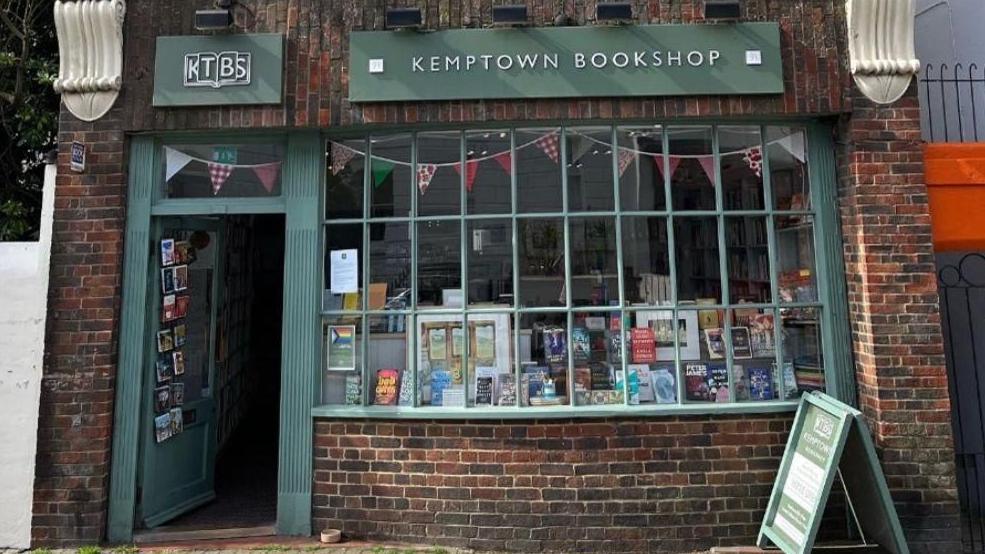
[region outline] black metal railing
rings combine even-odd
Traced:
[[[985,67],[981,68],[975,63],[965,65],[960,63],[948,64],[926,64],[919,80],[919,91],[921,103],[921,115],[924,140],[932,142],[977,142],[985,138],[985,117],[979,123],[978,112],[985,112]]]

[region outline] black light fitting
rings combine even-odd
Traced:
[[[214,31],[226,29],[232,25],[233,21],[232,11],[228,8],[196,10],[195,15],[195,28],[200,31]]]
[[[633,18],[632,6],[630,2],[601,2],[596,5],[596,19],[598,22],[611,23],[624,23],[631,22]]]
[[[527,24],[528,20],[527,7],[524,5],[503,5],[492,7],[492,19],[493,25],[500,26],[521,26]]]
[[[739,0],[706,0],[704,6],[704,15],[705,19],[738,19],[742,13]]]
[[[391,8],[386,10],[385,19],[385,25],[387,29],[397,30],[402,29],[418,29],[422,24],[422,13],[420,8]]]

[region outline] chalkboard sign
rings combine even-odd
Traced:
[[[836,474],[840,476],[846,494],[848,507],[865,544],[877,544],[895,554],[909,553],[870,435],[860,412],[822,393],[814,392],[802,397],[759,535],[758,546],[765,547],[771,542],[788,554],[811,552]]]

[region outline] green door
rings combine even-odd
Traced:
[[[221,299],[221,220],[203,217],[158,219],[153,226],[155,239],[150,258],[151,275],[147,297],[148,329],[154,330],[148,338],[145,388],[142,401],[141,458],[138,479],[138,526],[155,527],[215,498],[214,483],[216,444],[216,406],[214,379],[216,339],[216,308]]]

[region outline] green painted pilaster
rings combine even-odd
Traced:
[[[146,302],[148,273],[147,268],[150,252],[150,209],[155,167],[154,158],[155,149],[153,138],[139,136],[132,139],[130,151],[123,280],[118,366],[117,372],[107,537],[112,542],[128,542],[132,541],[136,495],[136,479],[139,443],[140,407],[140,396],[144,363],[144,347],[147,335],[144,307]]]
[[[324,147],[318,132],[293,133],[289,138],[283,181],[286,209],[283,330],[282,347],[278,482],[277,528],[278,534],[310,536],[311,532],[312,453],[312,427],[311,412],[318,389],[320,331],[319,324],[319,300],[321,269],[319,200],[324,162]]]
[[[816,124],[809,127],[808,146],[809,174],[815,211],[816,229],[815,233],[819,293],[826,310],[822,313],[822,344],[828,382],[827,393],[852,406],[857,406],[855,374],[848,314],[848,305],[842,234],[838,205],[836,164],[831,126]]]

